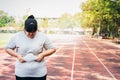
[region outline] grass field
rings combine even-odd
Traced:
[[[13,34],[14,33],[0,33],[0,48],[6,47],[5,46],[8,42]]]

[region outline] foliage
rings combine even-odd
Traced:
[[[66,13],[64,14],[59,18],[58,23],[59,27],[65,29],[65,28],[69,28],[73,29],[75,27],[80,27],[80,15],[82,14],[78,13],[74,15],[74,16],[70,14]]]
[[[42,25],[44,28],[48,28],[48,18],[44,18],[42,24]]]
[[[82,11],[83,9],[82,16],[82,20],[81,18],[82,25],[81,23],[82,27],[91,27],[95,30],[97,31],[93,32],[93,33],[97,32],[95,33],[99,33],[99,35],[106,33],[110,34],[112,33],[114,37],[118,37],[116,35],[118,34],[118,30],[120,26],[120,0],[113,0],[115,1],[109,0],[87,0],[86,2],[82,4]],[[100,28],[100,30],[96,29],[93,28]]]
[[[11,16],[7,16],[9,15],[5,12],[1,10],[0,11],[0,27],[3,27],[9,24],[9,25],[15,22],[14,18]]]

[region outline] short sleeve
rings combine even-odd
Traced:
[[[13,49],[16,47],[15,40],[15,36],[13,36],[5,47],[7,50],[7,48],[10,49],[8,48]]]
[[[46,49],[56,49],[56,47],[52,42],[51,40],[50,42],[50,38],[49,40],[47,36],[45,40],[44,47]]]

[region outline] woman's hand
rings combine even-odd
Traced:
[[[24,57],[18,56],[17,59],[22,63],[27,62],[22,58]]]
[[[44,58],[44,56],[41,52],[38,56],[38,58],[34,61],[41,62]]]

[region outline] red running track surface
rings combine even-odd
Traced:
[[[46,58],[45,59],[47,63],[48,73],[47,80],[120,80],[120,49],[112,44],[99,39],[97,39],[91,38],[87,36],[75,35],[62,35],[58,36],[54,36],[50,37],[56,45],[58,48],[57,52],[50,56]],[[2,47],[0,50],[0,80],[15,80],[14,74],[14,70],[15,58],[12,57],[5,53],[5,52]]]

